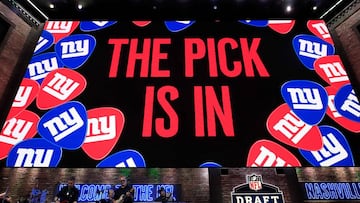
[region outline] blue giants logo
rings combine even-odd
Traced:
[[[82,30],[84,32],[88,32],[95,31],[107,28],[108,27],[115,24],[118,21],[83,21],[81,22],[80,23],[80,30]]]
[[[261,175],[253,174],[250,175],[247,175],[247,182],[248,183],[239,185],[233,188],[233,190],[231,193],[231,203],[248,203],[252,202],[265,203],[283,203],[284,201],[283,192],[276,186],[262,182],[262,178]]]
[[[281,92],[284,99],[292,111],[302,120],[306,123],[310,125],[314,125],[319,123],[323,118],[326,112],[327,107],[328,103],[328,96],[326,91],[324,87],[317,83],[311,81],[303,80],[296,80],[290,81],[285,83],[281,88]]]
[[[222,167],[222,165],[215,162],[205,162],[199,165],[201,166],[198,167],[203,168],[215,168]]]
[[[334,101],[336,109],[341,115],[351,120],[358,122],[360,122],[360,104],[358,99],[350,83],[340,88],[336,95],[335,96]]]
[[[61,61],[55,52],[50,52],[48,53],[41,54],[39,55],[33,56],[28,66],[24,77],[27,78],[34,80],[41,84],[43,80],[47,75],[50,72],[59,68],[62,68],[63,65]]]
[[[165,24],[168,30],[172,32],[178,32],[183,30],[186,29],[192,25],[195,21],[165,21]]]
[[[52,34],[49,32],[45,30],[43,30],[41,35],[38,41],[33,54],[36,55],[40,53],[45,51],[46,50],[51,47],[54,42],[54,38]]]
[[[62,149],[50,143],[44,139],[40,138],[35,138],[26,140],[19,143],[12,148],[8,156],[6,165],[9,167],[57,167],[58,164],[62,156]]]
[[[294,38],[292,44],[293,42],[293,48],[300,61],[301,61],[304,66],[311,70],[314,70],[314,63],[318,58],[331,55],[334,55],[335,51],[335,49],[333,45],[324,41],[316,36],[302,34],[304,35],[299,35]]]
[[[340,131],[333,127],[324,125],[325,126],[319,126],[322,135],[323,141],[323,148],[317,151],[312,151],[300,150],[300,152],[305,159],[314,166],[321,166],[325,167],[330,166],[343,166],[349,167],[354,166],[354,162],[351,150],[349,144],[344,136]]]
[[[58,146],[63,148],[72,150],[80,148],[83,143],[85,139],[87,127],[87,113],[85,107],[79,102],[71,101],[55,108],[49,111],[43,115],[39,122],[38,127],[38,131],[40,135],[51,143]]]
[[[96,166],[98,167],[146,167],[145,161],[142,155],[138,152],[134,150],[124,150],[119,152],[118,152],[108,157],[102,161]]]
[[[89,59],[95,48],[96,44],[96,40],[93,36],[85,34],[79,34],[75,35],[72,35],[64,38],[59,41],[55,46],[55,50],[57,54],[62,61],[65,66],[70,68],[72,69],[76,69],[80,67],[82,65]]]
[[[238,21],[244,24],[256,27],[266,27],[268,24],[268,20],[240,20]]]

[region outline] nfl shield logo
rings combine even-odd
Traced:
[[[250,189],[255,191],[263,189],[262,188],[262,179],[261,175],[257,175],[253,174],[247,177],[248,178],[248,182],[249,186]]]

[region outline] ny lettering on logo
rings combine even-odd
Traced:
[[[292,23],[293,20],[269,20],[268,23],[271,24],[287,24]]]
[[[125,162],[121,162],[114,167],[136,167],[136,165],[134,159],[130,157],[131,158],[126,159],[126,160]]]
[[[280,167],[285,166],[289,166],[291,165],[287,164],[286,163],[283,159],[279,157],[274,153],[265,147],[261,145],[260,150],[261,151],[260,153],[255,160],[251,167],[269,167],[276,166]]]
[[[40,36],[36,46],[34,52],[36,52],[41,48],[46,45],[49,41],[49,40],[41,36]]]
[[[8,143],[9,144],[14,145],[23,140],[24,140],[25,136],[27,135],[33,124],[33,122],[30,122],[25,120],[14,118],[11,119],[5,122],[2,133],[0,136],[0,142]]]
[[[328,108],[329,108],[331,112],[335,119],[336,118],[342,117],[342,116],[337,110],[335,106],[334,101],[335,95],[329,95],[328,98],[329,98],[328,103]]]
[[[46,92],[62,101],[66,100],[76,89],[79,85],[79,83],[77,82],[75,82],[71,79],[59,73],[55,73],[53,78],[50,81],[43,89]]]
[[[84,143],[96,142],[101,141],[110,140],[116,137],[116,120],[115,116],[111,115],[113,116],[105,116],[97,118],[92,118],[88,119],[88,125],[86,137]]]
[[[185,24],[189,24],[193,21],[184,20],[182,21],[175,21],[178,23]],[[246,21],[249,22],[250,22],[250,20]]]
[[[356,95],[355,94],[354,90],[352,90],[350,94],[348,96],[344,103],[342,104],[341,109],[341,110],[346,111],[352,114],[358,118],[360,117],[360,105]]]
[[[58,69],[59,67],[58,62],[56,57],[51,57],[50,59],[46,59],[41,61],[42,62],[35,62],[28,65],[29,74],[31,79],[36,80],[42,79],[46,77],[47,74],[53,70]]]
[[[327,56],[327,45],[316,42],[314,42],[302,39],[299,39],[300,46],[300,50],[299,54],[303,56],[312,58],[316,59],[320,57]]]
[[[347,152],[335,137],[332,133],[329,133],[325,136],[323,136],[323,147],[321,150],[317,151],[311,151],[311,152],[314,157],[319,163],[322,166],[331,166],[347,158],[348,157],[348,153]]]
[[[292,142],[296,144],[311,130],[312,126],[309,125],[305,123],[300,119],[291,111],[285,115],[283,119],[279,120],[280,121],[273,126],[274,130],[279,131],[292,141]]]
[[[339,82],[348,81],[349,79],[345,70],[340,62],[336,62],[332,63],[320,64],[319,66],[324,72],[329,79],[330,82],[333,83]]]
[[[54,150],[50,149],[35,149],[35,150],[31,148],[21,148],[17,149],[17,158],[14,167],[49,167]]]
[[[324,23],[316,23],[312,24],[312,27],[316,29],[319,34],[325,39],[331,38],[331,36],[327,27]]]
[[[26,105],[30,95],[33,88],[34,87],[24,86],[20,86],[18,90],[16,95],[12,104],[12,107],[24,107]]]
[[[87,56],[89,53],[89,40],[87,39],[83,40],[80,40],[64,42],[61,42],[62,52],[62,58],[70,58],[74,57]]]
[[[69,110],[62,113],[57,117],[55,117],[48,121],[43,124],[43,127],[48,129],[50,133],[53,137],[56,143],[57,142],[64,138],[80,128],[84,125],[84,123],[80,116],[74,107],[73,107],[69,109]]]
[[[92,21],[94,24],[101,27],[106,25],[109,21]]]
[[[45,29],[51,33],[69,33],[71,30],[72,25],[72,21],[48,21],[47,25]]]
[[[302,109],[315,110],[319,110],[323,108],[323,106],[320,94],[318,89],[314,88],[287,88],[287,92],[291,93],[290,94],[294,109]]]

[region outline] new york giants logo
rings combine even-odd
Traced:
[[[1,135],[0,136],[0,142],[2,142],[14,145],[23,140],[29,133],[31,129],[32,128],[36,127],[36,123],[33,123],[33,122],[15,118],[6,121]]]
[[[221,168],[222,166],[221,164],[214,162],[205,162],[201,164],[200,163],[199,168]]]
[[[360,122],[357,122],[353,120],[351,120],[341,115],[336,108],[334,102],[336,93],[337,93],[338,90],[339,89],[333,86],[329,86],[327,87],[326,88],[327,93],[328,91],[329,99],[328,108],[326,112],[326,114],[341,126],[350,131],[353,132],[357,133],[360,132]]]
[[[93,36],[85,34],[79,34],[75,35],[72,35],[62,39],[55,45],[55,49],[56,53],[60,56],[60,58],[65,66],[74,69],[78,68],[88,60],[92,53],[95,48],[96,42],[95,38]]]
[[[329,31],[326,25],[325,21],[321,20],[308,20],[307,25],[308,29],[315,35],[321,39],[322,39],[327,42],[331,44],[334,44]]]
[[[30,95],[33,89],[33,87],[29,86],[20,86],[18,90],[16,95],[15,96],[14,103],[13,101],[12,107],[24,107],[29,99],[30,97]]]
[[[46,84],[42,89],[43,91],[48,93],[58,99],[63,101],[67,99],[74,91],[80,84],[72,79],[65,76],[58,72],[55,72],[53,76],[49,83]]]
[[[45,30],[52,34],[54,38],[54,43],[56,43],[61,39],[65,37],[70,35],[78,26],[80,22],[78,21],[47,21],[44,26],[44,30]]]
[[[317,83],[311,81],[301,80],[295,80],[293,81],[289,81],[284,84],[281,88],[281,93],[284,99],[294,113],[302,120],[306,123],[310,125],[314,125],[320,122],[325,114],[327,108],[328,100],[328,96],[326,91],[324,87]]]
[[[104,141],[112,139],[116,136],[116,119],[115,115],[111,115],[109,116],[104,116],[97,118],[92,118],[88,119],[88,128],[87,135],[90,135],[85,139],[85,143],[88,143],[100,141]]]
[[[87,85],[86,80],[81,74],[73,70],[64,68],[50,72],[44,80],[41,86],[37,101],[37,105],[39,109],[49,109],[67,102],[73,99],[82,93]]]
[[[45,26],[45,30],[46,30],[51,33],[68,33],[70,32],[73,25],[73,22],[71,21],[48,21]]]
[[[79,102],[71,101],[53,109],[49,111],[40,119],[38,127],[38,131],[40,135],[51,143],[58,146],[63,148],[72,150],[77,149],[83,144],[85,138],[87,126],[87,115],[85,107]]]
[[[34,138],[22,142],[18,144],[13,148],[11,150],[7,159],[7,164],[6,162],[7,167],[56,167],[61,159],[62,153],[62,149],[58,147],[51,144],[45,140],[41,138]]]
[[[118,142],[125,123],[125,118],[122,112],[116,108],[106,107],[92,109],[87,111],[88,117],[88,126],[86,136],[82,149],[92,158],[96,160],[100,160],[107,156]]]
[[[341,115],[351,120],[358,122],[360,122],[360,104],[357,96],[350,83],[340,88],[338,92],[335,96],[334,102],[336,108]]]
[[[297,35],[293,40],[293,46],[294,50],[302,64],[306,67],[311,70],[314,70],[313,63],[314,65],[315,60],[321,57],[327,56],[329,55],[333,55],[335,51],[335,49],[333,45],[326,42],[315,36],[309,35]]]
[[[29,78],[36,81],[40,84],[41,84],[43,79],[47,76],[48,73],[54,70],[61,68],[63,65],[56,54],[57,53],[51,52],[47,53],[46,53],[34,56],[33,57],[30,62],[27,68],[25,75],[26,78]]]
[[[238,21],[244,24],[256,27],[266,27],[268,24],[268,20],[240,20]]]
[[[27,78],[23,78],[23,79],[16,94],[10,110],[8,115],[8,119],[14,117],[27,108],[34,100],[38,94],[40,88],[39,84],[35,81]]]
[[[37,55],[38,54],[45,51],[46,50],[51,47],[54,42],[54,38],[51,33],[45,30],[43,30],[41,35],[38,41],[34,51],[33,55]]]
[[[315,61],[314,66],[315,72],[325,81],[329,84],[332,85],[341,85],[341,86],[347,83],[350,83],[347,74],[340,58],[338,55],[332,55],[334,56],[330,56],[322,57],[320,58]]]
[[[283,117],[279,122],[274,125],[273,129],[280,132],[290,139],[294,144],[298,144],[309,131],[312,127],[306,124],[297,117],[294,113],[290,111],[290,112]]]
[[[34,137],[37,131],[37,125],[40,119],[38,115],[30,111],[26,110],[24,110],[18,115],[17,116],[5,121],[5,123],[0,134],[0,159],[6,158],[11,148],[18,143],[24,140]]]
[[[132,21],[133,24],[139,27],[144,27],[150,24],[152,21]]]
[[[308,125],[304,122],[292,111],[290,109],[287,104],[282,104],[271,113],[267,120],[267,128],[271,135],[280,141],[291,146],[301,149],[310,150],[319,150],[322,146],[322,139],[321,134],[317,126]]]
[[[352,155],[351,150],[347,141],[343,134],[335,128],[330,126],[319,126],[323,139],[324,144],[323,148],[317,151],[310,151],[300,150],[300,152],[306,160],[314,166],[354,166],[354,163]]]
[[[192,24],[196,22],[194,21],[165,21],[165,25],[168,30],[172,32],[179,32],[186,29],[192,25]]]
[[[146,167],[146,164],[144,159],[142,155],[138,152],[134,150],[124,150],[119,152],[118,152],[108,157],[102,161],[96,166],[99,167],[128,167],[126,168],[135,167]]]
[[[113,25],[118,22],[116,21],[81,21],[80,24],[80,30],[84,32],[88,32],[95,31],[99,30],[104,29]]]
[[[269,20],[268,23],[268,27],[277,32],[281,34],[286,34],[290,32],[294,26],[296,21],[294,20]]]
[[[247,161],[247,167],[292,167],[301,166],[301,165],[297,158],[290,152],[286,149],[279,145],[274,142],[266,140],[259,140],[251,146],[248,156]]]

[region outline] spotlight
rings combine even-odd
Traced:
[[[292,7],[289,5],[287,6],[286,7],[286,12],[288,12],[288,13],[292,11]]]

